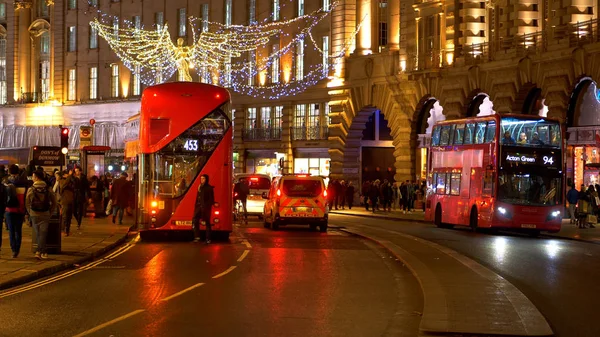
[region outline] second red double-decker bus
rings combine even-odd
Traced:
[[[215,201],[211,218],[212,229],[217,237],[227,238],[232,230],[232,140],[230,98],[228,91],[222,88],[206,84],[187,82],[176,82],[163,84],[146,88],[143,93],[140,115],[140,152],[138,156],[139,184],[138,216],[137,221],[142,239],[155,231],[191,231],[194,206],[200,181],[200,175],[207,174],[209,178],[209,184],[214,186]]]
[[[473,229],[498,227],[525,230],[536,235],[541,231],[558,232],[561,227],[563,204],[563,146],[561,124],[555,120],[528,115],[496,115],[440,122],[434,126],[431,141],[425,219],[432,221],[439,227],[451,227],[455,225],[469,226]]]

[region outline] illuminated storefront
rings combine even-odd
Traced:
[[[330,158],[294,158],[294,173],[307,173],[313,175],[317,175],[325,177],[329,177],[330,167]]]
[[[578,189],[582,184],[586,186],[600,184],[599,176],[600,170],[600,144],[596,144],[596,138],[600,139],[600,130],[594,130],[587,127],[579,128],[568,129],[570,133],[567,150],[567,177],[569,183],[573,181]]]

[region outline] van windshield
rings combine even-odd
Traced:
[[[314,197],[319,195],[322,191],[322,183],[318,180],[283,180],[283,190],[284,194],[290,197]]]
[[[240,178],[240,180],[245,179],[248,183],[250,189],[255,189],[268,190],[270,187],[270,179],[265,177],[243,177],[245,178]]]

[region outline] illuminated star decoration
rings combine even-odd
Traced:
[[[337,3],[333,3],[328,10],[320,9],[309,14],[282,21],[258,23],[246,26],[240,25],[225,25],[192,17],[188,17],[191,28],[193,43],[189,46],[184,45],[185,40],[180,37],[174,45],[166,24],[148,31],[141,27],[137,27],[131,22],[124,20],[124,27],[112,25],[116,17],[107,14],[102,14],[89,23],[109,45],[127,68],[139,75],[142,82],[148,86],[164,82],[178,72],[178,80],[191,81],[189,69],[196,69],[201,79],[205,82],[221,85],[242,94],[269,99],[275,99],[300,93],[325,78],[333,67],[342,60],[351,45],[360,26],[335,54],[326,56],[327,62],[319,62],[305,69],[304,75],[299,79],[261,85],[250,85],[248,80],[262,73],[270,73],[270,67],[299,43],[311,43],[322,59],[326,57],[312,35],[313,28],[329,15]],[[275,51],[270,51],[263,57],[258,56],[258,50],[267,49],[273,37],[288,36],[290,41]],[[284,31],[295,31],[292,34]]]

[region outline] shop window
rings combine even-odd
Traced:
[[[496,125],[495,121],[489,121],[487,127],[485,141],[486,143],[490,143],[494,141],[495,137],[496,129]]]
[[[486,122],[479,122],[478,124],[477,122],[475,133],[475,143],[477,144],[481,144],[484,142],[484,138],[486,126]]]
[[[473,144],[473,141],[475,132],[475,128],[476,124],[474,123],[469,123],[468,125],[467,123],[464,133],[464,137],[463,144],[467,145],[472,144]]]

